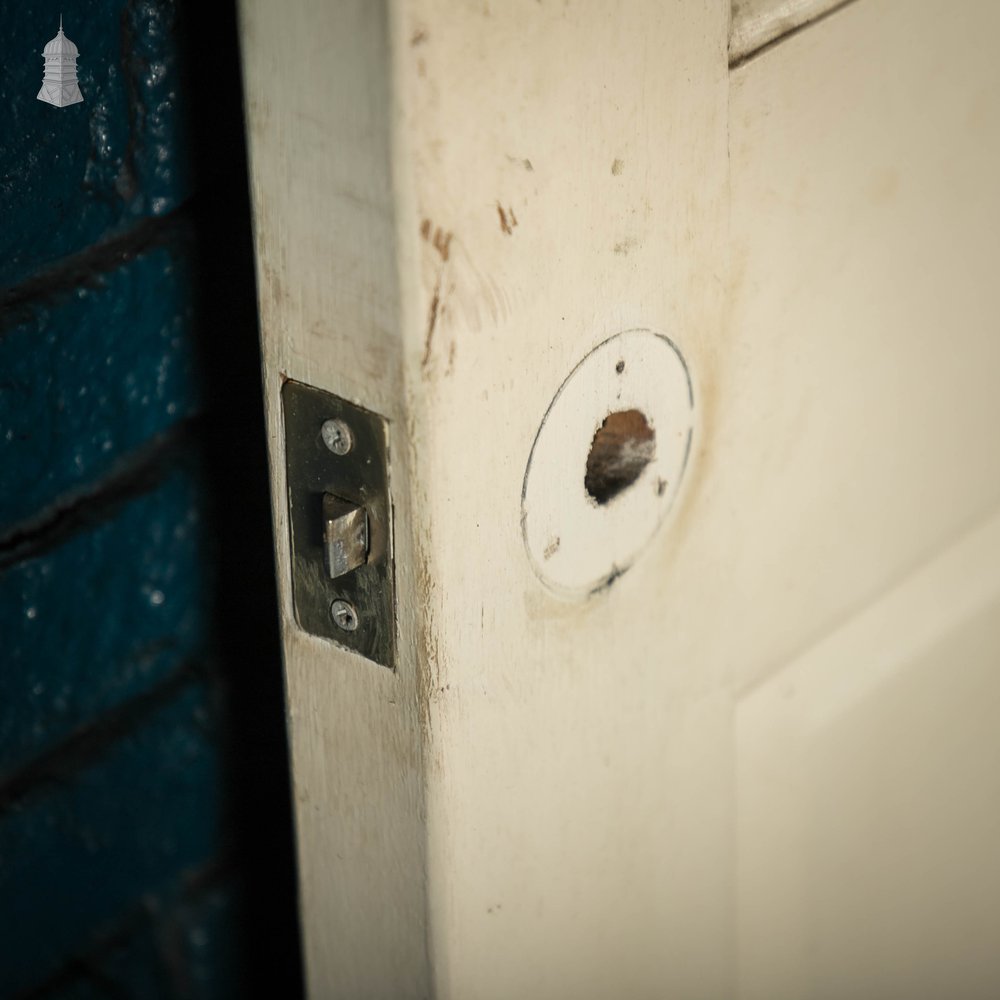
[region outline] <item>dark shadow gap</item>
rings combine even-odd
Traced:
[[[216,655],[227,693],[229,726],[226,765],[231,782],[230,827],[234,832],[233,855],[241,877],[240,909],[245,962],[239,996],[296,998],[303,996],[289,760],[285,720],[285,699],[271,520],[254,263],[236,10],[233,0],[204,5],[187,0],[179,9],[186,81],[193,111],[190,125],[200,203],[197,221],[195,323],[206,403],[204,445],[206,477],[210,494],[209,522],[215,542]]]

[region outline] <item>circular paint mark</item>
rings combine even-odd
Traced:
[[[554,397],[542,421],[529,457],[522,490],[521,521],[525,546],[534,571],[551,590],[569,596],[583,597],[605,588],[634,563],[672,507],[679,490],[689,456],[694,427],[694,396],[688,369],[677,347],[668,337],[640,328],[622,332],[598,345],[574,368]]]

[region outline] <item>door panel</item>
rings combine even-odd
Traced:
[[[1000,747],[993,719],[1000,702],[1000,585],[997,522],[993,515],[1000,497],[1000,468],[992,442],[1000,408],[992,377],[1000,362],[990,288],[998,257],[1000,121],[995,100],[1000,77],[987,40],[999,20],[989,5],[895,4],[866,0],[787,40],[733,71],[730,104],[733,365],[728,389],[732,442],[757,449],[759,465],[738,491],[757,504],[745,517],[756,558],[734,568],[767,565],[753,609],[756,628],[773,639],[788,621],[821,637],[787,663],[777,650],[750,643],[737,681],[736,732],[738,982],[741,995],[760,997],[992,995],[1000,983],[995,941],[1000,922],[1000,795],[995,777]]]
[[[969,997],[994,996],[1000,973],[995,931],[1000,924],[1000,788],[996,778],[1000,736],[995,717],[1000,704],[1000,518],[994,516],[738,701],[736,717],[739,966],[741,994],[749,997],[936,996],[956,992]]]
[[[756,599],[730,627],[769,637],[750,646],[737,679],[741,687],[780,662],[781,650],[770,643],[787,630],[797,645],[851,613],[993,509],[1000,498],[1000,471],[992,441],[1000,410],[993,374],[1000,366],[1000,344],[990,291],[1000,248],[1000,204],[994,179],[1000,175],[1000,109],[986,95],[998,92],[1000,73],[986,40],[999,23],[992,5],[966,6],[969,15],[958,19],[949,4],[874,2],[854,4],[733,71],[730,97],[732,306],[727,330],[730,352],[725,371],[726,422],[714,444],[725,456],[752,451],[754,462],[726,464],[724,494],[740,498],[743,544],[752,548],[733,570],[757,581]]]

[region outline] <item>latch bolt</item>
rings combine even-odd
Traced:
[[[325,493],[322,506],[324,547],[326,568],[330,579],[336,579],[366,564],[368,551],[368,527],[367,514],[364,507],[341,499],[331,494]]]
[[[293,607],[297,624],[308,633],[327,639],[394,670],[396,637],[391,498],[389,490],[389,424],[383,417],[340,396],[288,379],[282,387]]]

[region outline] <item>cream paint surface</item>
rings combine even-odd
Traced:
[[[736,718],[739,971],[740,995],[753,998],[876,996],[995,997],[1000,977],[1000,951],[995,947],[1000,918],[1000,789],[996,777],[1000,737],[995,715],[1000,699],[1000,515],[993,516],[739,701]]]
[[[779,37],[811,22],[850,0],[732,0],[732,10],[730,30],[730,62],[734,63]]]
[[[520,493],[531,446],[552,397],[572,369],[592,348],[620,330],[644,326],[669,333],[702,378],[711,378],[711,353],[720,320],[725,209],[726,4],[668,5],[657,3],[557,5],[410,4],[398,32],[410,44],[398,83],[414,186],[410,231],[422,264],[407,314],[421,320],[409,328],[410,395],[417,417],[414,448],[424,464],[415,508],[426,512],[423,543],[430,577],[426,757],[428,899],[435,984],[440,997],[640,997],[674,989],[726,994],[730,970],[717,956],[730,950],[725,859],[731,802],[727,720],[710,668],[691,684],[684,662],[664,655],[663,636],[673,617],[658,589],[674,535],[658,534],[637,564],[597,603],[567,602],[548,593],[530,568],[520,536]],[[418,236],[423,219],[453,235],[448,262]],[[427,363],[425,318],[440,287],[440,304]],[[579,428],[585,444],[594,435],[589,412]],[[506,232],[497,205],[519,222]]]
[[[729,417],[713,443],[720,458],[753,448],[753,463],[725,462],[723,492],[740,500],[742,546],[751,548],[734,568],[762,581],[749,621],[731,620],[738,644],[753,649],[753,635],[765,635],[781,653],[780,635],[803,623],[844,618],[995,508],[1000,498],[1000,463],[990,460],[1000,407],[993,376],[1000,366],[1000,346],[991,290],[1000,247],[1000,199],[994,193],[1000,166],[1000,111],[987,95],[997,92],[1000,73],[985,40],[1000,19],[991,3],[976,4],[977,17],[953,18],[939,2],[900,4],[866,0],[803,32],[734,72],[730,108],[732,305],[728,323],[729,361],[722,372]],[[738,673],[741,688],[782,662],[781,654],[770,660],[744,657]]]
[[[994,721],[1000,700],[1000,583],[997,510],[1000,488],[994,429],[1000,424],[1000,344],[992,290],[1000,248],[1000,111],[995,101],[1000,75],[989,40],[1000,26],[995,5],[926,3],[896,4],[863,0],[745,64],[733,73],[730,109],[733,356],[723,394],[732,402],[732,420],[716,441],[723,455],[758,440],[757,463],[738,493],[756,506],[753,561],[762,583],[749,621],[730,636],[748,650],[765,651],[791,625],[837,628],[785,665],[786,655],[744,656],[736,677],[738,995],[772,1000],[858,996],[995,996],[1000,988],[1000,850],[999,739]]]
[[[332,5],[320,0],[285,3],[250,0],[239,5],[278,575],[298,848],[299,882],[307,988],[312,998],[425,998],[430,990],[424,869],[422,772],[418,714],[419,628],[416,563],[406,482],[408,473],[392,182],[388,21],[383,5],[365,0]],[[285,376],[322,387],[379,412],[390,420],[390,485],[394,507],[399,642],[396,674],[297,628],[292,608],[280,387]]]
[[[999,17],[986,2],[962,19],[943,4],[861,0],[727,73],[727,3],[346,3],[242,1],[242,25],[308,971],[312,996],[566,997],[791,996],[835,966],[851,903],[848,883],[822,929],[825,952],[796,937],[774,960],[774,940],[748,938],[744,917],[766,903],[773,855],[747,825],[776,759],[814,752],[819,774],[833,780],[839,743],[801,734],[776,744],[763,698],[804,662],[822,663],[807,679],[820,701],[839,662],[864,662],[866,633],[846,626],[954,543],[998,508],[1000,467],[988,459],[1000,398],[991,388],[1000,360],[990,295],[998,248],[998,73],[989,49]],[[597,343],[634,326],[665,331],[682,351],[692,374],[699,430],[688,481],[669,522],[611,589],[584,602],[553,596],[532,571],[520,534],[520,496],[526,462],[546,408],[570,371]],[[297,630],[290,614],[278,391],[282,372],[350,397],[390,417],[401,642],[396,676]],[[931,585],[951,647],[932,643],[896,668],[905,690],[937,691],[952,648],[963,661],[946,715],[956,720],[988,672],[975,653],[993,634],[942,586]],[[858,725],[875,748],[880,721],[901,726],[902,745],[919,745],[919,732],[859,684]],[[796,857],[811,858],[831,803],[808,792],[781,807],[802,817]],[[850,810],[872,807],[871,794],[837,786]],[[988,763],[984,742],[940,760]],[[837,653],[813,662],[807,652],[836,631]],[[886,805],[885,826],[924,807]],[[785,896],[811,886],[782,873]],[[892,988],[895,965],[874,970]]]
[[[733,699],[905,575],[998,503],[1000,466],[984,460],[1000,409],[991,387],[1000,358],[988,294],[996,249],[995,205],[982,205],[997,173],[997,127],[968,128],[967,114],[997,82],[981,29],[949,19],[941,7],[868,4],[848,9],[736,72],[730,100],[732,305],[725,323],[682,327],[698,394],[712,407],[684,514],[598,604],[567,606],[542,593],[518,563],[512,521],[491,517],[470,553],[459,496],[495,496],[476,518],[513,493],[520,463],[488,427],[523,427],[524,451],[531,433],[531,373],[502,374],[513,343],[524,351],[520,367],[544,365],[553,296],[537,292],[500,338],[468,335],[476,363],[457,370],[439,398],[430,508],[453,510],[459,521],[436,541],[436,635],[428,780],[430,892],[436,975],[446,996],[654,994],[659,989],[697,996],[730,995],[736,987],[731,934],[735,869]],[[582,234],[561,242],[573,277],[546,283],[574,290],[564,308],[612,311],[632,281],[653,282],[641,259],[600,287],[588,273],[602,255]],[[478,373],[490,371],[489,406],[463,422],[462,399],[473,405]],[[643,161],[636,201],[649,196],[655,162]],[[530,203],[515,202],[523,241],[532,237]],[[567,209],[555,206],[541,239],[566,226]],[[531,119],[550,132],[543,105],[533,105]],[[538,170],[547,160],[529,143],[522,147]],[[938,141],[928,149],[928,115]]]

